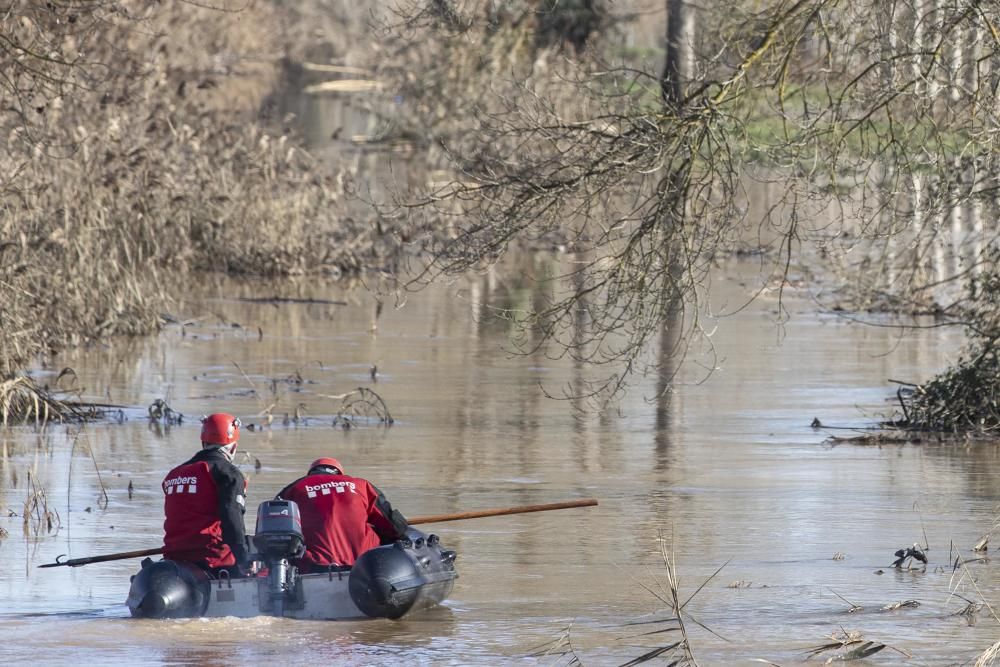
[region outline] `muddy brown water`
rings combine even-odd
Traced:
[[[401,308],[387,302],[373,330],[374,302],[367,293],[334,286],[210,286],[183,307],[199,319],[186,327],[169,326],[157,337],[73,352],[55,360],[54,369],[72,365],[88,398],[133,406],[122,423],[53,428],[43,435],[22,427],[4,435],[0,509],[21,514],[31,474],[62,522],[56,534],[25,539],[20,516],[0,518],[10,536],[0,541],[3,638],[0,657],[5,664],[227,665],[232,664],[567,664],[567,657],[529,657],[568,629],[578,657],[587,665],[619,665],[674,636],[635,637],[642,631],[625,624],[663,616],[665,605],[650,593],[664,583],[661,539],[672,545],[685,598],[728,561],[686,609],[717,635],[690,624],[693,649],[701,665],[797,663],[835,631],[856,630],[913,656],[886,650],[870,659],[871,664],[947,664],[971,660],[997,638],[1000,625],[984,608],[972,620],[956,614],[970,601],[1000,601],[1000,580],[995,562],[979,562],[956,574],[949,565],[991,530],[998,493],[995,446],[894,445],[878,447],[823,444],[829,433],[809,427],[814,417],[827,424],[856,425],[891,409],[889,379],[923,379],[955,357],[960,340],[954,332],[865,326],[814,311],[810,301],[791,295],[792,320],[782,329],[774,326],[775,299],[767,295],[740,313],[713,322],[717,369],[706,381],[698,364],[685,366],[669,403],[653,401],[656,379],[642,380],[612,414],[581,414],[542,393],[575,383],[581,370],[568,361],[506,354],[506,326],[482,319],[483,305],[532,298],[526,287],[496,277],[471,279],[411,296]],[[460,580],[444,606],[402,621],[311,622],[274,619],[145,621],[129,620],[124,600],[137,560],[44,570],[35,567],[64,553],[73,557],[160,546],[163,473],[196,450],[199,414],[227,409],[258,425],[260,410],[276,401],[272,427],[243,433],[241,449],[262,465],[241,464],[250,481],[247,523],[252,531],[254,509],[319,455],[337,455],[351,473],[371,478],[404,513],[414,516],[596,496],[599,507],[428,525],[459,553]],[[385,399],[396,421],[388,430],[371,424],[347,432],[330,427],[340,401],[328,398],[360,386],[373,388]],[[889,569],[895,549],[926,540],[931,544],[926,572]],[[753,287],[735,263],[718,282],[720,307],[738,305]],[[181,426],[157,430],[143,418],[144,407],[160,397],[189,417]],[[236,297],[276,295],[342,300],[344,304],[250,304]],[[306,422],[282,424],[297,405]],[[887,612],[884,607],[908,599],[920,605]]]

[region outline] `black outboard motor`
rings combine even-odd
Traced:
[[[287,598],[295,588],[295,578],[296,568],[289,563],[289,559],[301,557],[305,550],[299,509],[295,501],[279,500],[270,500],[260,504],[258,509],[256,529],[253,542],[261,560],[268,569],[267,594],[268,602],[261,607],[277,616],[283,616]]]
[[[436,535],[428,535],[411,528],[406,538],[389,545],[380,546],[363,553],[355,563],[350,573],[348,585],[351,597],[357,607],[368,616],[397,619],[411,611],[439,603],[450,593],[458,575],[454,565],[456,552],[443,550]]]
[[[270,500],[259,504],[256,527],[253,543],[263,561],[300,557],[305,549],[300,514],[297,502],[285,500]]]
[[[209,576],[195,565],[167,560],[154,562],[148,558],[142,562],[142,570],[133,576],[129,593],[126,603],[133,617],[146,618],[184,618],[202,615],[207,607],[210,593]]]

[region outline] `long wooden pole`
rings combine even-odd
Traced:
[[[156,548],[126,552],[115,553],[102,555],[64,560],[57,559],[56,562],[38,565],[39,568],[47,568],[63,566],[75,567],[95,563],[156,555],[164,553],[162,547]]]
[[[599,505],[596,499],[591,498],[572,501],[535,505],[531,505],[473,511],[449,514],[423,516],[409,519],[408,523],[412,525],[470,519],[475,518],[537,512]]]
[[[486,517],[517,514],[592,506],[599,505],[596,499],[591,498],[572,501],[481,510],[456,513],[415,517],[407,521],[411,525],[444,522]],[[95,563],[157,555],[163,553],[163,547],[64,560],[38,565],[39,569],[64,566],[75,567]]]

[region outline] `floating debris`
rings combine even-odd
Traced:
[[[862,606],[856,604],[848,600],[841,595],[835,591],[831,590],[835,595],[849,605],[848,613],[855,613],[860,611],[863,609]]]
[[[39,385],[33,378],[26,376],[12,376],[0,380],[0,424],[5,426],[11,423],[26,423],[31,422],[41,426],[53,421],[60,422],[81,422],[106,418],[114,411],[121,411],[124,406],[85,402],[61,398],[56,394],[66,394],[61,391],[57,392],[50,390],[48,386]],[[64,369],[59,378],[72,372],[70,369]]]
[[[840,633],[835,633],[830,636],[831,642],[817,646],[807,651],[808,657],[816,657],[823,653],[831,651],[843,651],[827,659],[827,663],[835,661],[847,661],[864,659],[881,651],[888,648],[909,658],[913,657],[906,652],[884,643],[872,640],[865,640],[861,631],[847,631],[842,628]]]
[[[989,562],[988,556],[982,556],[964,559],[960,556],[956,556],[956,558],[953,564],[953,571],[954,571],[965,565],[970,563],[983,562]]]
[[[904,608],[913,608],[921,606],[918,600],[906,600],[889,604],[881,608],[882,611],[892,611]]]
[[[566,661],[567,667],[583,666],[583,662],[578,657],[573,647],[570,634],[572,623],[564,629],[559,637],[551,641],[534,648],[527,655],[527,657],[538,658],[561,659]]]
[[[965,436],[982,436],[1000,431],[1000,403],[997,398],[1000,387],[1000,354],[995,343],[1000,335],[1000,304],[994,295],[1000,293],[1000,270],[996,269],[1000,251],[993,247],[983,261],[984,270],[970,275],[966,289],[973,297],[958,311],[956,319],[964,322],[968,342],[957,363],[924,384],[900,383],[906,385],[896,392],[904,418],[888,425]]]
[[[922,562],[925,568],[928,561],[926,556],[917,543],[909,547],[895,551],[896,560],[891,564],[894,568],[901,569],[905,563],[908,569],[910,569],[910,559]]]
[[[978,612],[986,605],[983,603],[975,602],[955,593],[952,594],[960,598],[966,602],[966,606],[954,614],[954,616],[961,616],[965,618],[968,625],[971,626],[975,625]]]
[[[354,391],[341,396],[342,402],[338,413],[334,419],[334,426],[340,425],[344,428],[351,428],[355,418],[362,417],[389,426],[395,423],[383,399],[373,390],[364,387],[360,387]]]
[[[174,425],[181,424],[184,418],[183,414],[176,411],[171,408],[164,399],[156,399],[148,406],[147,411],[150,421],[167,425]]]
[[[880,433],[868,433],[861,435],[849,437],[835,436],[830,436],[823,443],[831,445],[848,444],[875,446],[903,444],[920,444],[924,439],[918,434],[906,432],[901,434],[890,434],[878,432]]]

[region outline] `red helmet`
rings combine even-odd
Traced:
[[[201,442],[205,445],[213,445],[226,446],[234,444],[238,441],[240,420],[232,415],[225,413],[215,413],[202,418]]]
[[[321,468],[332,468],[336,470],[336,474],[343,474],[343,468],[337,459],[330,457],[318,458],[310,464],[309,469],[310,474],[314,469]]]

